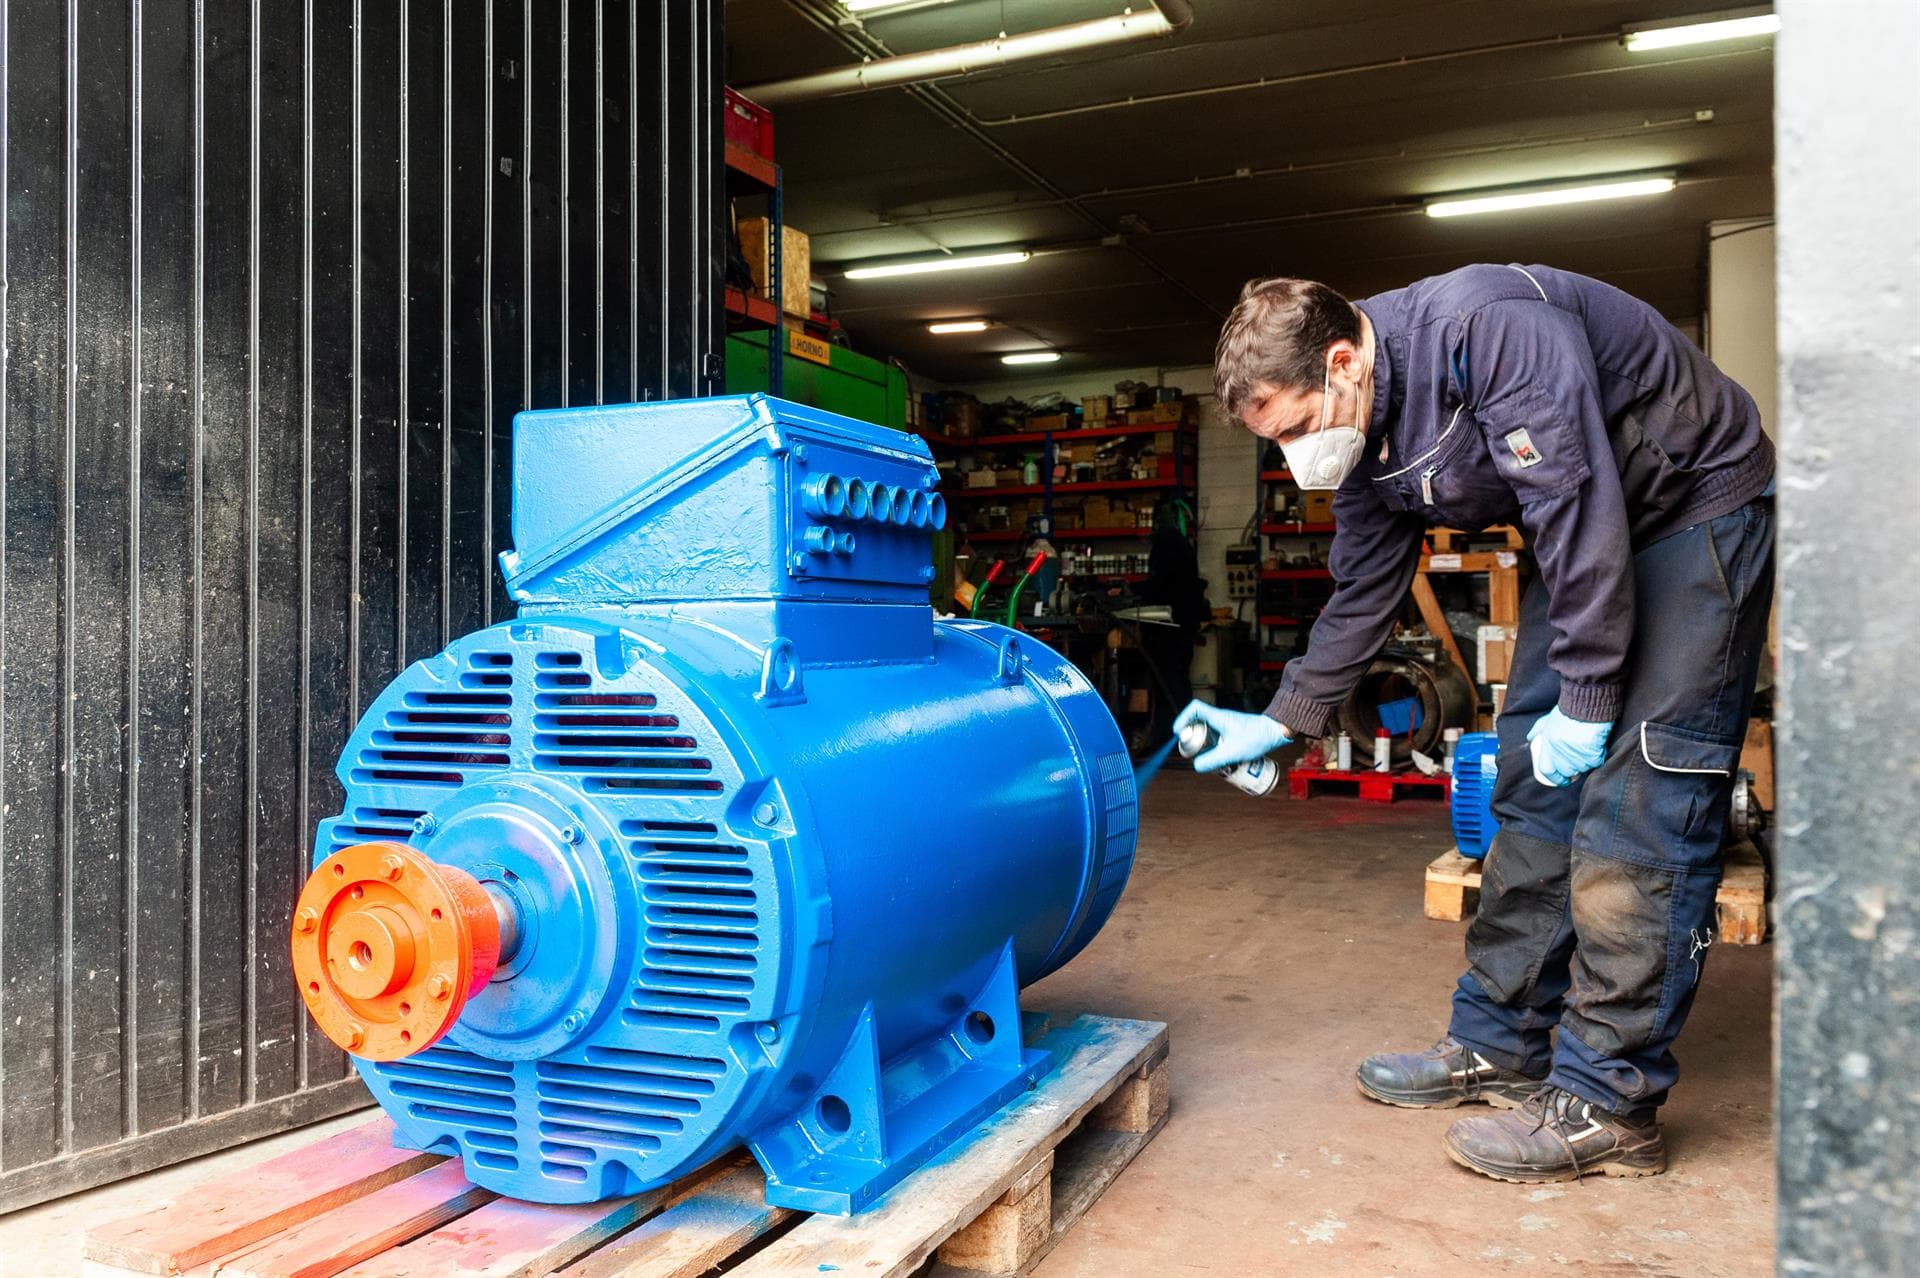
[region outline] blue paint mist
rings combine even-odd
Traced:
[[[1136,794],[1142,794],[1166,761],[1177,744],[1177,737],[1169,740],[1151,756],[1134,770]]]

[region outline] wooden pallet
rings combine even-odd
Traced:
[[[1030,1017],[1029,1042],[1055,1053],[1053,1069],[1030,1090],[983,1123],[973,1138],[929,1163],[860,1215],[841,1218],[768,1207],[762,1173],[745,1155],[724,1159],[657,1191],[595,1204],[553,1207],[504,1199],[466,1182],[458,1162],[391,1147],[392,1123],[383,1117],[260,1165],[201,1185],[174,1202],[87,1230],[84,1249],[92,1275],[183,1274],[199,1278],[520,1278],[692,1278],[713,1271],[749,1278],[837,1272],[882,1278],[926,1272],[944,1278],[1025,1276],[1163,1126],[1168,1115],[1167,1028],[1161,1023],[1083,1016],[1057,1028]]]
[[[1767,927],[1766,870],[1755,844],[1744,840],[1727,849],[1723,877],[1716,896],[1718,942],[1736,945],[1756,945],[1764,942]],[[1458,922],[1477,907],[1483,862],[1462,856],[1456,849],[1450,849],[1428,865],[1425,877],[1425,913],[1428,918]]]
[[[1449,795],[1451,778],[1443,773],[1428,777],[1416,771],[1388,773],[1355,770],[1345,771],[1304,768],[1294,768],[1288,773],[1289,795],[1295,799],[1307,799],[1319,794],[1355,795],[1366,802],[1391,803],[1403,798],[1422,798],[1446,801]]]

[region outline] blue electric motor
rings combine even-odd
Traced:
[[[304,998],[324,1030],[349,1050],[405,1145],[459,1155],[474,1183],[523,1200],[578,1203],[655,1188],[744,1142],[765,1168],[771,1204],[841,1213],[858,1210],[1024,1088],[1049,1062],[1022,1042],[1016,993],[1085,947],[1114,909],[1134,857],[1136,798],[1124,740],[1092,685],[1060,656],[1030,638],[992,624],[933,618],[929,537],[946,519],[927,445],[914,437],[760,396],[520,414],[515,424],[514,550],[500,558],[520,614],[405,670],[370,708],[339,761],[345,809],[320,827],[314,871],[295,911],[292,951]]]
[[[1458,850],[1463,856],[1479,860],[1485,856],[1499,824],[1490,807],[1497,771],[1498,736],[1491,732],[1462,734],[1455,748],[1451,797],[1451,823]]]

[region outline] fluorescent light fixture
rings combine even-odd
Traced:
[[[1565,204],[1628,198],[1670,192],[1676,184],[1672,174],[1659,174],[1617,178],[1595,178],[1433,198],[1426,203],[1425,210],[1430,217],[1440,218],[1536,208]]]
[[[951,0],[841,0],[842,6],[850,13],[869,13],[876,14],[898,9],[902,10],[929,7],[951,2]]]
[[[943,335],[984,332],[990,327],[988,321],[981,319],[948,321],[930,323],[926,326],[929,333],[935,335]]]
[[[1031,254],[1026,249],[1002,252],[967,255],[956,255],[917,261],[851,268],[845,274],[847,279],[871,279],[979,268],[1020,263],[1030,260]]]
[[[1623,36],[1622,42],[1628,51],[1639,52],[1667,49],[1720,41],[1773,35],[1781,29],[1781,20],[1776,13],[1760,13],[1741,16],[1690,22],[1678,25],[1628,29]]]
[[[1057,362],[1062,358],[1058,351],[1029,351],[1006,354],[1001,357],[1001,362],[1006,365],[1025,365],[1046,364]]]

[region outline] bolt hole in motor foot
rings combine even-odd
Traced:
[[[928,596],[930,539],[947,521],[930,455],[920,439],[763,397],[522,413],[515,423],[514,548],[501,563],[519,614],[405,670],[372,706],[342,755],[343,812],[320,827],[314,870],[295,907],[292,948],[299,988],[322,1031],[348,1050],[406,1146],[458,1153],[472,1182],[523,1200],[579,1203],[656,1188],[743,1144],[766,1168],[769,1203],[817,1211],[857,1211],[1015,1097],[1053,1062],[1021,1041],[1018,989],[1066,963],[1106,922],[1133,858],[1137,790],[1123,739],[1096,691],[1049,648],[983,619],[935,620]],[[964,811],[932,817],[913,786],[875,785],[876,778],[939,774]],[[1019,828],[1018,841],[980,838],[979,830]]]

